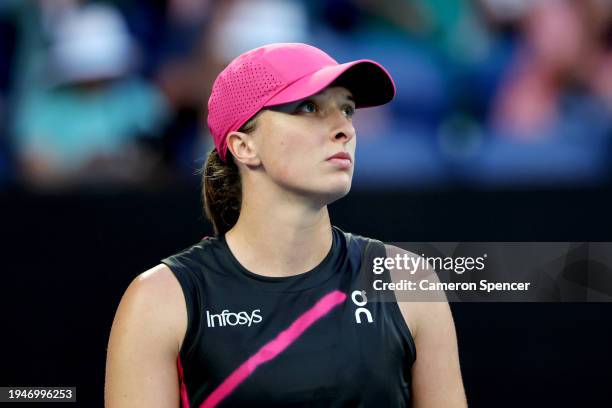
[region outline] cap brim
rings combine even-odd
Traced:
[[[265,107],[293,102],[317,94],[332,83],[345,87],[352,92],[357,108],[377,106],[385,104],[392,100],[395,94],[395,84],[386,69],[376,62],[371,60],[358,60],[342,64],[325,67],[313,73],[301,78],[284,88],[265,103]]]

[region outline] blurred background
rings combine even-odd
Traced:
[[[358,134],[357,163],[352,194],[331,206],[332,221],[343,229],[387,241],[612,241],[612,0],[131,0],[97,1],[59,0],[0,0],[0,194],[3,267],[1,301],[3,335],[1,385],[76,385],[80,406],[102,406],[105,348],[114,312],[123,291],[136,275],[213,231],[201,212],[198,171],[212,142],[205,124],[206,104],[214,78],[229,61],[244,51],[269,42],[308,42],[323,49],[340,62],[366,57],[381,62],[394,77],[398,92],[394,101],[382,107],[358,111],[354,118]],[[471,407],[540,406],[602,406],[611,402],[612,308],[609,304],[453,304],[467,393]]]
[[[609,183],[612,170],[612,7],[610,0],[552,1],[501,0],[333,0],[327,1],[247,0],[122,0],[99,2],[68,0],[3,0],[0,4],[0,179],[2,185],[54,190],[106,185],[128,185],[138,188],[160,187],[191,179],[212,144],[204,119],[211,85],[218,72],[239,53],[269,42],[308,42],[325,50],[341,62],[366,57],[382,62],[396,79],[398,93],[394,102],[381,108],[359,111],[355,118],[359,139],[355,186],[360,189],[466,186],[481,188],[505,186],[591,186]]]

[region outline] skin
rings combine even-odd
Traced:
[[[243,189],[241,214],[236,224],[225,236],[232,253],[244,267],[255,273],[268,276],[289,276],[311,270],[323,260],[332,245],[332,232],[327,205],[347,194],[351,187],[356,139],[352,116],[355,106],[349,91],[341,87],[332,87],[304,100],[259,112],[256,129],[249,134],[234,131],[228,135],[227,143],[241,174]],[[187,328],[186,304],[180,286],[171,271],[165,265],[159,265],[135,278],[128,288],[121,301],[112,327],[108,350],[105,395],[106,407],[179,407],[176,360]],[[447,302],[423,304],[408,303],[400,308],[417,344],[418,359],[413,368],[414,407],[466,407],[460,373],[453,322]],[[340,152],[348,153],[352,159],[349,167],[327,159]]]
[[[255,273],[272,276],[285,276],[310,270],[321,262],[331,248],[332,234],[327,205],[347,194],[351,186],[353,166],[347,169],[340,169],[326,159],[337,153],[345,152],[355,159],[356,135],[351,116],[355,106],[350,94],[345,88],[335,87],[327,90],[308,99],[287,105],[275,110],[263,110],[257,119],[257,128],[250,134],[234,132],[228,136],[228,148],[232,153],[239,168],[243,182],[243,201],[240,216],[236,224],[226,235],[228,245],[238,260],[249,270]],[[276,222],[261,222],[270,219]]]
[[[460,407],[468,407],[461,376],[455,328],[450,309],[444,291],[425,291],[417,290],[408,294],[396,289],[395,294],[401,312],[412,334],[417,352],[417,358],[412,368],[413,408]],[[390,270],[391,281],[398,282],[407,278],[417,283],[422,280],[427,280],[433,283],[440,282],[433,269],[426,270],[422,268],[411,275],[407,274],[405,270]],[[403,257],[405,253],[410,257],[419,258],[419,256],[394,246],[386,245],[387,257],[395,258],[398,254]]]

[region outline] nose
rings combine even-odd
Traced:
[[[330,134],[333,141],[338,142],[347,143],[356,136],[356,132],[353,126],[351,121],[345,116],[341,110],[337,109],[329,116],[333,117],[330,119],[332,126]]]

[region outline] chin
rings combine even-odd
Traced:
[[[330,204],[335,201],[343,197],[349,193],[351,186],[351,181],[349,180],[348,182],[340,183],[335,183],[331,186],[327,186],[325,190],[320,192],[321,195],[325,197],[324,202],[326,204]]]
[[[343,197],[349,193],[352,183],[352,174],[344,174],[340,175],[336,174],[332,177],[318,179],[316,183],[312,183],[313,180],[307,185],[296,186],[296,185],[291,186],[290,189],[305,197],[309,197],[315,201],[316,201],[317,205],[327,205]]]

